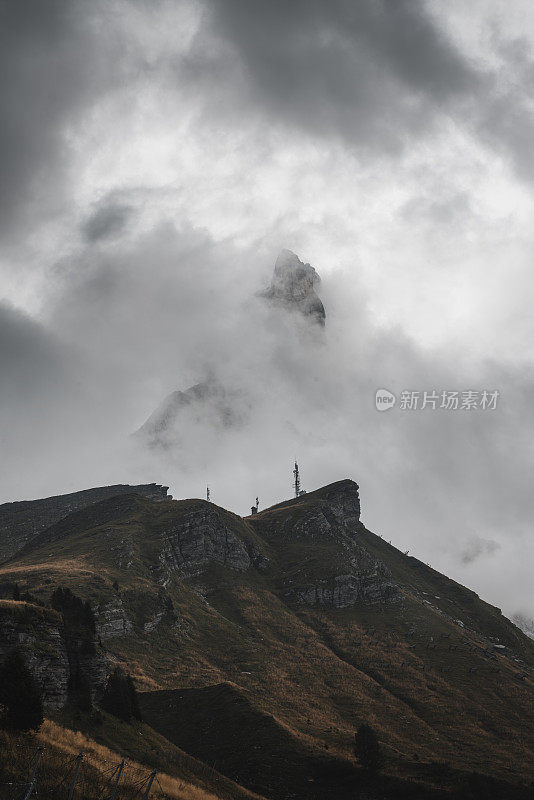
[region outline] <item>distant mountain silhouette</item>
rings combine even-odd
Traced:
[[[211,376],[187,389],[172,391],[133,435],[139,442],[150,447],[167,448],[179,446],[181,429],[191,422],[226,428],[238,425],[242,418],[242,398],[234,387],[227,386],[224,382]],[[276,261],[270,287],[257,295],[273,306],[304,318],[313,326],[324,327],[326,318],[325,309],[315,289],[320,283],[320,277],[310,264],[304,263],[291,250],[282,250]]]

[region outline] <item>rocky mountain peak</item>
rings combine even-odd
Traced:
[[[345,479],[329,485],[319,491],[322,495],[340,523],[351,524],[359,522],[360,518],[360,507],[359,488],[357,483],[349,479]]]
[[[292,251],[283,249],[278,256],[275,265],[272,282],[264,297],[289,309],[294,309],[321,325],[324,325],[326,316],[323,304],[314,288],[320,284],[320,278],[317,272],[309,263],[305,263]]]
[[[350,479],[343,479],[311,492],[305,493],[298,497],[270,507],[262,513],[289,506],[294,506],[302,505],[303,507],[318,506],[332,515],[337,524],[347,526],[357,524],[360,520],[360,508],[359,487],[357,483]]]

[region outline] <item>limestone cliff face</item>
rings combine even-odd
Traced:
[[[288,592],[287,597],[294,597],[299,604],[314,606],[329,606],[340,609],[352,606],[359,602],[366,604],[374,604],[382,602],[396,602],[401,599],[397,589],[392,586],[390,582],[374,581],[367,576],[363,579],[360,575],[349,574],[347,575],[337,576],[329,582],[323,582],[317,585],[300,590],[295,590]]]
[[[69,664],[67,652],[62,633],[62,623],[61,616],[52,611],[44,611],[30,604],[1,601],[0,606],[0,659],[13,649],[20,647],[23,652],[28,667],[36,679],[41,689],[45,706],[52,709],[58,709],[65,705],[68,696],[67,691],[69,675]]]
[[[390,571],[386,565],[371,555],[360,542],[358,533],[361,529],[358,485],[350,480],[343,480],[271,508],[249,518],[250,525],[258,528],[274,548],[281,547],[287,560],[293,548],[299,560],[297,569],[287,570],[281,582],[281,594],[287,600],[305,605],[341,608],[361,604],[399,603],[403,593],[394,582]],[[321,561],[317,561],[317,553],[321,553]]]
[[[101,651],[86,652],[80,647],[76,650],[76,643],[70,642],[65,634],[62,616],[51,609],[45,609],[30,603],[1,600],[0,605],[0,659],[15,648],[20,648],[24,655],[27,665],[40,686],[45,707],[54,710],[62,708],[69,698],[69,680],[75,666],[81,669],[88,683],[92,699],[98,699],[103,691],[108,671],[108,662]]]
[[[114,597],[109,601],[95,607],[94,611],[96,623],[96,631],[97,635],[102,641],[113,638],[126,636],[132,632],[133,628],[133,623],[129,618],[120,597]]]
[[[321,580],[308,586],[290,588],[286,590],[284,594],[286,598],[295,600],[298,604],[314,606],[328,606],[339,609],[352,606],[358,603],[366,605],[399,603],[402,599],[402,593],[392,580],[391,572],[383,563],[364,557],[360,554],[360,558],[351,558],[346,566],[350,571],[344,574]]]
[[[361,511],[358,485],[349,478],[328,485],[320,489],[283,502],[266,509],[256,516],[248,518],[251,523],[259,523],[265,535],[269,536],[282,527],[294,537],[300,535],[309,540],[316,540],[335,532],[337,526],[347,530],[353,529],[359,524]],[[273,524],[263,524],[269,522]]]
[[[203,502],[199,507],[193,509],[164,530],[162,536],[164,544],[159,556],[160,572],[164,575],[175,571],[182,577],[190,577],[199,575],[212,563],[223,565],[234,571],[241,572],[246,571],[251,565],[251,559],[244,543],[222,519],[217,508]]]
[[[131,486],[127,485],[118,485],[94,488],[73,493],[36,500],[0,504],[0,561],[5,561],[30,543],[45,530],[74,512],[88,507],[97,502],[120,495],[137,494],[152,500],[161,500],[167,498],[167,487],[153,484]]]
[[[319,325],[324,325],[326,317],[324,306],[314,288],[319,285],[320,281],[319,275],[310,264],[302,262],[296,254],[284,248],[280,253],[276,261],[271,285],[263,297],[288,309],[296,311]]]
[[[320,491],[324,502],[324,509],[326,513],[330,512],[337,524],[347,527],[353,526],[359,523],[361,510],[358,485],[353,480],[343,480],[327,486]]]

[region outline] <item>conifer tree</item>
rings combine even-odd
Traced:
[[[141,715],[137,695],[132,681],[130,675],[127,675],[118,667],[109,675],[102,702],[102,708],[118,718],[130,723],[132,719],[141,720]]]
[[[383,760],[380,746],[377,735],[371,726],[362,723],[359,727],[355,735],[355,742],[354,751],[362,766],[368,773],[376,773],[382,765]]]
[[[132,717],[138,721],[142,721],[142,717],[137,694],[136,690],[130,675],[128,674],[126,675],[130,699]]]
[[[8,654],[0,668],[0,723],[3,728],[14,731],[26,731],[38,729],[43,721],[43,705],[39,686],[28,668],[20,650],[16,649]]]

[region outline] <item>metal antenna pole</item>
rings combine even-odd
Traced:
[[[295,497],[299,497],[300,491],[300,480],[298,463],[297,463],[295,459],[295,464],[293,472],[294,478],[294,483]]]
[[[75,770],[72,782],[69,791],[68,800],[72,800],[79,772],[80,767],[83,759],[83,750],[81,750],[78,756],[77,755]]]
[[[43,747],[39,745],[37,752],[32,772],[25,795],[23,800],[28,800],[34,788],[36,780],[36,774],[39,762],[43,751]]]
[[[207,487],[206,492],[206,498],[209,503],[210,500],[210,491],[209,487]]]
[[[123,759],[119,765],[117,769],[117,776],[109,800],[114,800],[118,787],[121,775],[125,765],[125,760]]]
[[[142,800],[146,800],[149,796],[150,790],[153,782],[156,776],[157,772],[154,770],[151,774],[148,780],[148,783],[144,794]]]

